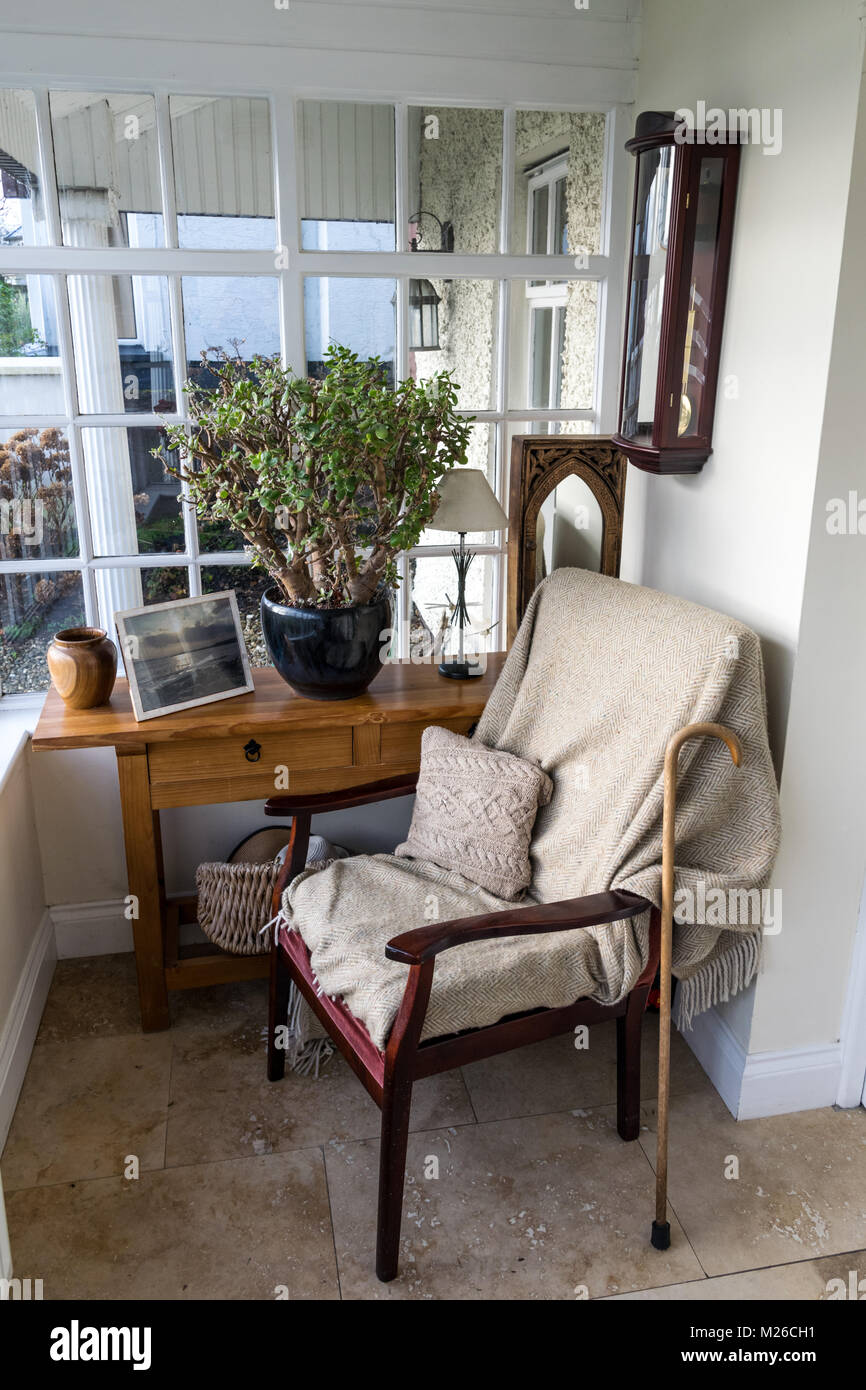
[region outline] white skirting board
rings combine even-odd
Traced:
[[[842,1070],[842,1049],[839,1043],[793,1049],[786,1051],[748,1054],[719,1013],[713,1008],[695,1018],[693,1027],[682,1034],[735,1118],[743,1120],[832,1106],[837,1103]]]
[[[133,951],[133,922],[126,917],[124,898],[86,903],[54,906],[49,909],[55,932],[58,960]],[[195,924],[181,924],[179,939],[183,945],[206,941],[206,937]]]
[[[12,1278],[13,1266],[10,1243],[3,1196],[2,1177],[0,1175],[0,1279],[7,1280]]]
[[[5,1143],[28,1065],[50,986],[56,961],[54,930],[50,914],[46,911],[35,936],[0,1038],[0,1151]]]

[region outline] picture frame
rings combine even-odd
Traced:
[[[254,685],[242,632],[236,594],[233,590],[156,604],[114,614],[119,647],[126,669],[134,715],[139,722],[254,691]]]

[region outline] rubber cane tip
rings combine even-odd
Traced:
[[[654,1248],[661,1250],[667,1250],[670,1246],[670,1223],[666,1221],[661,1222],[654,1220],[652,1224],[651,1243]]]

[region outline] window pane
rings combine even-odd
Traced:
[[[76,571],[62,572],[0,574],[0,694],[12,694],[49,689],[50,680],[44,655],[55,634],[61,629],[84,625],[86,620],[81,573]]]
[[[409,281],[411,333],[413,297],[417,295],[416,285],[430,286],[440,302],[435,306],[438,325],[438,349],[413,350],[415,340],[410,336],[409,375],[419,381],[443,370],[453,372],[458,388],[458,408],[465,410],[487,410],[495,407],[495,348],[498,318],[498,283],[490,280]]]
[[[550,176],[550,189],[543,202],[554,214],[553,252],[564,251],[569,254],[597,254],[600,249],[605,131],[605,116],[600,113],[572,113],[523,110],[516,112],[514,200],[512,223],[512,249],[514,253],[542,250],[539,231],[526,209],[532,193],[540,191],[546,177]],[[556,208],[556,179],[565,177],[565,208]],[[559,167],[564,159],[565,169]]]
[[[471,436],[467,451],[467,467],[479,469],[484,473],[492,489],[496,491],[495,472],[495,431],[493,426],[485,421],[472,425]],[[459,541],[458,533],[437,531],[427,527],[422,533],[419,541],[419,545],[457,545]],[[494,533],[471,533],[471,542],[477,545],[491,543],[495,540]]]
[[[392,279],[306,276],[304,283],[304,301],[307,374],[313,377],[323,376],[325,352],[331,343],[346,346],[363,358],[379,357],[385,365],[389,382],[393,384],[395,376],[396,308],[396,282]]]
[[[49,277],[29,275],[0,275],[0,414],[12,415],[22,413],[38,415],[65,413],[62,371],[58,345],[55,285]]]
[[[185,548],[183,521],[180,502],[181,484],[169,471],[168,466],[178,467],[177,455],[164,450],[161,459],[153,458],[151,451],[164,445],[163,431],[157,428],[84,428],[81,433],[87,479],[93,550],[97,557],[157,553],[183,552]]]
[[[189,597],[189,572],[187,566],[176,567],[147,567],[134,570],[130,568],[118,572],[130,575],[135,574],[141,583],[142,595],[141,606],[174,601]]]
[[[0,437],[0,559],[5,560],[70,557],[78,554],[78,541],[68,440],[63,431],[54,427],[43,429],[27,427],[1,432]]]
[[[232,355],[237,351],[246,362],[257,356],[271,356],[280,352],[280,335],[278,309],[278,282],[270,277],[183,277],[182,284],[187,367],[196,379],[201,375],[202,352],[222,349]]]
[[[410,216],[407,246],[425,251],[448,249],[447,232],[439,224],[451,224],[455,251],[466,253],[495,253],[499,248],[499,225],[502,159],[502,112],[495,110],[437,107],[412,107],[408,108]]]
[[[169,101],[178,219],[179,246],[212,249],[274,249],[276,237],[274,214],[272,141],[269,101],[262,98],[232,97],[172,96]]]
[[[457,577],[455,564],[451,556],[435,557],[413,557],[410,563],[411,601],[410,616],[410,656],[417,660],[435,648],[437,661],[443,659],[438,650],[444,644],[445,659],[456,657],[457,632],[449,627],[457,594]],[[470,564],[467,577],[466,598],[471,627],[467,630],[466,651],[472,654],[482,651],[499,649],[501,644],[498,624],[494,627],[493,606],[495,601],[494,556],[476,554]]]
[[[72,326],[79,408],[82,413],[103,414],[174,412],[177,407],[172,362],[168,283],[164,277],[73,275],[67,279]]]
[[[305,250],[393,250],[395,246],[395,157],[394,112],[393,106],[331,101],[301,101],[298,108],[301,245]]]
[[[575,281],[565,282],[513,282],[511,305],[511,344],[509,368],[509,403],[514,408],[590,409],[594,402],[598,292],[597,281]]]
[[[549,185],[545,183],[532,190],[531,223],[528,236],[528,249],[535,254],[546,254],[548,249],[548,223]]]
[[[205,521],[198,520],[198,529],[199,551],[204,554],[211,554],[222,552],[243,551],[246,547],[246,543],[242,535],[223,520]]]
[[[187,566],[148,567],[128,565],[108,568],[100,566],[94,570],[98,599],[99,621],[118,646],[114,616],[120,612],[189,596],[189,571]]]
[[[201,573],[202,593],[209,594],[233,589],[236,595],[242,629],[251,666],[267,666],[271,664],[262,636],[260,617],[260,604],[262,593],[272,586],[273,581],[264,571],[246,566],[222,566],[202,567]]]
[[[40,190],[35,100],[32,92],[19,90],[0,90],[0,246],[46,244],[47,231],[44,219],[44,206]]]
[[[63,239],[67,246],[105,247],[112,246],[151,247],[164,245],[164,238],[154,98],[148,95],[65,92],[55,92],[49,95]]]
[[[554,359],[554,308],[539,306],[531,309],[531,340],[530,385],[529,402],[533,407],[558,406],[558,392],[555,385],[551,390],[551,364]]]

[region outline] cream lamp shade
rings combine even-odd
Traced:
[[[428,529],[458,533],[494,531],[508,527],[508,517],[496,498],[482,471],[460,466],[446,472],[437,484],[440,502],[434,517],[428,524]]]

